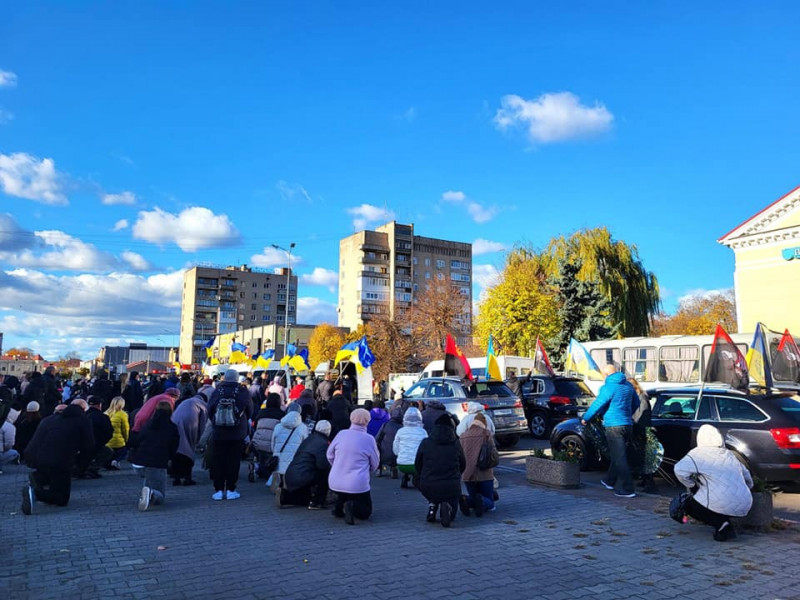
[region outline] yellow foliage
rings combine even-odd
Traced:
[[[309,339],[309,358],[311,369],[315,368],[320,363],[327,360],[332,361],[338,351],[345,342],[345,337],[339,329],[332,325],[324,323],[315,327]]]
[[[683,301],[674,315],[661,314],[654,320],[653,335],[710,335],[714,333],[717,324],[722,324],[728,333],[737,333],[737,325],[735,299],[732,291],[728,290],[724,292],[691,297]]]

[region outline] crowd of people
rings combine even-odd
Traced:
[[[382,398],[358,407],[346,382],[326,374],[323,380],[263,376],[257,381],[229,369],[222,377],[203,378],[186,373],[151,379],[144,386],[134,371],[120,387],[101,371],[95,379],[62,386],[49,368],[22,381],[6,376],[0,383],[0,464],[23,461],[33,470],[23,492],[22,512],[30,516],[37,501],[64,507],[69,501],[72,479],[100,479],[102,470],[119,470],[126,459],[142,479],[138,509],[145,511],[165,501],[169,477],[173,486],[195,486],[195,462],[199,454],[214,486],[212,501],[237,500],[241,461],[247,461],[249,481],[265,480],[279,507],[302,505],[313,511],[332,503],[332,514],[351,524],[372,514],[371,474],[400,479],[400,488],[417,488],[428,502],[427,520],[449,527],[458,512],[479,516],[496,509],[494,426],[481,403],[469,402],[465,418],[460,422],[435,400],[422,405],[400,396],[388,411]],[[693,492],[683,503],[685,513],[714,527],[714,539],[724,540],[734,536],[731,518],[746,515],[751,503],[752,476],[726,447],[718,430],[705,424],[697,434],[697,447],[675,466],[675,476]],[[623,497],[635,497],[632,472],[640,472],[651,406],[645,392],[613,365],[605,366],[606,383],[582,419],[583,424],[601,416],[611,463],[602,485]],[[652,475],[643,477],[645,489],[653,485]]]

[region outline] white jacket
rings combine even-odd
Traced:
[[[15,443],[16,433],[16,428],[10,421],[6,420],[0,428],[0,451],[6,452],[14,448]]]
[[[495,433],[495,427],[489,415],[485,412],[482,404],[475,402],[469,402],[467,409],[468,414],[461,420],[456,429],[456,434],[460,437],[470,428],[474,420],[476,414],[483,413],[486,420],[486,427],[493,436]]]
[[[279,456],[279,465],[277,471],[279,474],[284,475],[296,452],[301,443],[308,435],[308,429],[302,422],[301,414],[295,411],[291,411],[285,415],[275,427],[272,434],[272,454]],[[285,448],[281,453],[281,447]],[[284,446],[288,438],[288,443]]]
[[[726,449],[720,432],[713,426],[706,424],[699,429],[697,435],[697,447],[692,450],[674,466],[674,472],[678,480],[689,489],[698,483],[698,489],[694,496],[695,501],[716,513],[727,516],[742,517],[748,513],[752,504],[752,495],[750,489],[753,484],[750,473],[731,451]]]
[[[423,426],[422,417],[420,412],[416,407],[411,407],[406,412],[403,419],[403,427],[398,430],[393,441],[393,451],[397,458],[397,465],[413,465],[415,462],[417,451],[420,444],[428,435]]]

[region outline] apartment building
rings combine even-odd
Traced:
[[[339,273],[338,326],[352,329],[379,314],[386,314],[397,317],[410,308],[416,295],[434,281],[448,281],[466,301],[466,306],[472,308],[472,244],[414,235],[414,226],[390,222],[375,229],[361,231],[340,240]],[[472,321],[469,308],[461,317],[462,341],[471,334]]]
[[[203,345],[214,336],[266,324],[276,324],[283,327],[286,323],[286,312],[288,306],[288,325],[296,323],[297,301],[297,277],[287,267],[273,272],[241,265],[224,267],[206,266],[195,266],[184,273],[179,352],[180,362],[184,364],[199,364],[207,357]]]

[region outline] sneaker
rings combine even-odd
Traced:
[[[441,523],[444,528],[449,528],[452,521],[452,509],[451,505],[447,502],[443,502],[440,506]]]
[[[459,498],[459,507],[462,513],[466,516],[470,516],[471,512],[468,499],[466,495],[461,495]]]
[[[610,485],[603,480],[600,481],[600,482],[602,486],[606,488],[608,490],[613,490],[615,489],[613,485]]]
[[[151,489],[147,486],[143,486],[141,492],[138,504],[138,509],[143,512],[148,510],[150,504],[151,496]]]
[[[212,500],[219,501],[223,500],[225,497],[225,493],[222,491],[216,491],[212,496]]]
[[[472,505],[475,512],[475,516],[482,517],[484,512],[484,505],[482,496],[479,494],[472,494],[471,501]]]
[[[228,491],[227,494],[226,499],[229,500],[233,500],[238,499],[242,496],[239,492],[234,490],[235,491]]]
[[[430,523],[434,523],[436,520],[436,510],[437,508],[435,504],[430,504],[428,510],[426,517],[426,521]]]
[[[632,498],[633,498],[637,496],[638,495],[634,492],[627,493],[618,491],[613,494],[617,497]]]
[[[308,506],[308,510],[320,510],[322,509],[322,505],[316,502],[312,501],[313,502],[310,502]]]
[[[29,485],[22,488],[22,505],[21,509],[24,515],[31,515],[33,511],[33,506],[35,502],[33,487]]]
[[[492,508],[486,510],[486,512],[494,512],[498,509],[497,508],[496,506],[492,506]]]
[[[354,525],[353,505],[353,501],[347,501],[344,506],[344,516],[345,522],[349,525]]]

